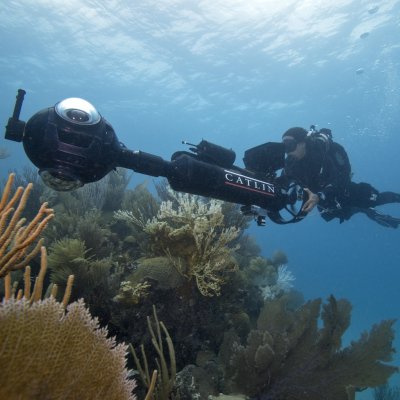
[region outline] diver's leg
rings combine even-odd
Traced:
[[[357,183],[351,182],[350,189],[349,187],[351,205],[355,207],[368,208],[386,204],[391,203],[400,203],[400,194],[398,193],[386,191],[387,192],[380,192],[370,184],[363,182]]]
[[[391,203],[400,203],[400,194],[398,193],[386,191],[387,192],[384,192],[378,193],[376,199],[375,204],[377,205],[381,205]]]
[[[396,218],[389,215],[382,214],[373,208],[377,206],[389,203],[400,202],[400,194],[392,192],[383,192],[381,193],[371,185],[363,182],[359,183],[354,183],[352,182],[350,186],[350,197],[353,207],[359,207],[361,212],[365,213],[370,219],[383,226],[393,228],[398,228],[400,224],[400,218]]]
[[[363,214],[364,213],[372,220],[381,225],[385,227],[395,228],[395,229],[399,227],[400,223],[400,219],[398,218],[392,217],[392,216],[379,213],[378,211],[372,208],[362,210]]]
[[[376,200],[379,194],[379,191],[375,189],[372,185],[364,182],[357,183],[351,182],[349,189],[349,202],[352,207],[356,207],[362,209],[376,206]]]

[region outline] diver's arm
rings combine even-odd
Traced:
[[[320,198],[318,194],[313,193],[310,189],[306,188],[304,188],[304,191],[307,193],[308,197],[302,208],[302,211],[308,213],[312,211],[315,206],[319,203]]]

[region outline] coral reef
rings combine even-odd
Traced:
[[[277,268],[275,280],[272,282],[263,283],[262,286],[262,294],[264,299],[268,300],[272,300],[280,295],[289,291],[293,287],[292,283],[295,279],[294,275],[288,270],[286,265],[281,265]]]
[[[364,333],[358,341],[354,342],[347,348],[341,349],[341,338],[350,323],[351,305],[345,300],[336,300],[332,295],[321,309],[321,300],[316,300],[308,302],[298,310],[292,311],[287,309],[284,298],[266,303],[258,318],[257,329],[251,331],[247,338],[247,342],[244,346],[234,333],[227,333],[221,347],[220,356],[226,371],[226,389],[230,392],[238,392],[265,400],[285,399],[318,400],[322,398],[329,400],[347,399],[349,392],[360,387],[373,387],[384,383],[398,368],[386,364],[392,357],[393,351],[392,344],[394,333],[392,327],[394,320],[384,321],[373,327],[369,333]],[[324,325],[318,329],[319,316]]]
[[[122,273],[120,269],[114,267],[111,257],[103,258],[96,258],[95,254],[85,247],[85,243],[78,239],[63,238],[64,239],[53,242],[49,249],[49,259],[50,281],[61,287],[65,286],[68,276],[72,274],[76,277],[71,297],[72,300],[83,298],[91,313],[99,318],[102,323],[107,324],[109,321],[114,308],[116,304],[113,300],[120,285]]]
[[[70,294],[73,300],[83,297],[88,310],[79,302],[73,303],[73,314],[93,329],[87,334],[98,337],[100,329],[95,316],[119,342],[135,343],[137,363],[128,355],[129,366],[137,369],[145,384],[138,389],[141,397],[148,387],[148,398],[170,398],[179,393],[181,400],[206,399],[211,395],[239,393],[264,400],[295,399],[351,399],[357,390],[382,384],[397,369],[386,364],[392,356],[393,321],[384,321],[346,348],[341,347],[341,336],[350,323],[350,303],[332,297],[322,307],[319,299],[305,303],[301,295],[292,288],[293,276],[287,269],[288,260],[284,252],[277,252],[270,258],[261,257],[261,251],[254,239],[244,233],[248,222],[235,205],[173,192],[164,184],[157,186],[158,199],[143,183],[132,190],[126,187],[127,176],[116,174],[89,188],[72,193],[52,194],[50,200],[57,213],[57,218],[44,233],[50,249],[49,262],[52,286],[48,291],[52,299],[41,300],[27,289],[19,290],[8,273],[6,288],[8,305],[23,301],[29,309],[28,297],[32,307],[55,310],[51,321],[58,321],[60,330],[70,311],[60,311],[58,305],[68,303],[55,295],[54,286],[68,287],[68,275],[75,274],[75,282]],[[51,194],[37,185],[37,192],[30,191],[35,201],[22,210],[19,218],[35,216],[32,210]],[[36,332],[46,334],[55,355],[59,342],[38,325],[42,317],[30,322]],[[174,348],[174,368],[165,365],[168,353],[160,348]],[[62,372],[72,380],[81,367]],[[117,344],[104,336],[101,340],[111,349]],[[75,339],[66,332],[59,335],[72,344]],[[124,364],[123,350],[120,346],[118,361],[120,366]],[[132,384],[121,369],[120,382]],[[92,362],[88,369],[102,368],[102,362]],[[92,350],[97,343],[81,341]],[[25,277],[25,286],[29,285],[30,280],[28,272]],[[21,179],[23,187],[30,174]],[[45,389],[43,381],[38,385],[41,391]],[[13,272],[13,279],[18,279],[18,272]],[[153,366],[158,372],[150,376]],[[160,320],[169,328],[164,331]],[[153,315],[149,326],[148,315]],[[86,358],[94,357],[87,351]],[[154,318],[154,305],[158,312]]]
[[[272,300],[288,292],[292,289],[295,278],[292,272],[287,269],[287,266],[282,263],[287,261],[286,256],[283,258],[283,253],[278,257],[274,257],[270,260],[259,256],[251,258],[248,267],[244,273],[247,279],[249,279],[261,289],[262,295],[265,300]]]
[[[3,277],[12,271],[24,268],[35,256],[39,251],[42,244],[42,239],[37,240],[48,223],[54,216],[53,210],[47,207],[47,203],[43,203],[35,217],[25,226],[26,220],[21,216],[32,189],[33,184],[28,184],[26,188],[18,187],[14,194],[11,196],[12,187],[15,176],[12,172],[9,177],[4,189],[2,197],[0,201],[0,277]]]
[[[153,218],[157,213],[159,209],[159,202],[151,193],[148,189],[146,183],[143,183],[136,186],[133,191],[128,191],[123,198],[122,205],[123,210],[129,210],[136,218],[138,220],[145,222]]]
[[[52,225],[52,230],[46,231],[46,238],[50,243],[67,237],[74,238],[79,238],[85,242],[87,248],[95,251],[102,250],[104,254],[109,254],[113,249],[114,239],[109,227],[110,222],[112,219],[112,212],[122,205],[124,194],[128,179],[122,169],[111,173],[98,182],[89,184],[73,192],[56,192],[43,188],[42,197],[46,195],[56,212],[58,216]]]
[[[131,392],[135,384],[128,380],[125,365],[126,346],[116,344],[114,339],[107,339],[107,330],[99,328],[97,321],[91,317],[82,300],[69,305],[66,313],[63,305],[51,297],[42,301],[36,302],[29,306],[29,300],[10,300],[0,304],[0,341],[7,344],[0,353],[0,362],[4,366],[0,380],[0,399],[55,399],[59,398],[84,399],[106,398],[119,400],[124,399],[133,399]]]
[[[50,247],[49,264],[49,268],[51,272],[51,281],[61,286],[65,285],[68,276],[72,274],[76,277],[72,299],[85,298],[88,296],[87,290],[98,286],[102,286],[106,287],[108,283],[108,277],[110,276],[111,260],[107,259],[98,260],[89,256],[84,243],[78,239],[66,239],[54,242]]]
[[[42,247],[41,269],[31,296],[30,285],[29,266],[25,278],[25,288],[16,297],[9,295],[10,289],[6,289],[7,294],[0,306],[0,341],[3,345],[0,352],[0,362],[4,367],[0,379],[0,399],[55,399],[64,398],[88,400],[103,398],[119,400],[126,399],[134,399],[132,392],[135,385],[134,381],[128,379],[128,372],[125,368],[127,346],[116,343],[115,339],[107,338],[107,330],[99,327],[97,319],[93,319],[82,300],[72,303],[66,308],[69,298],[72,279],[69,279],[63,301],[57,302],[53,295],[55,291],[53,286],[50,297],[42,300],[43,281],[46,270],[46,250]],[[9,281],[5,286],[11,286]]]
[[[397,387],[391,387],[387,384],[379,386],[378,387],[374,389],[373,394],[374,392],[374,400],[400,400],[400,388],[396,386]]]
[[[7,274],[4,279],[5,293],[3,300],[6,301],[13,299],[19,300],[23,299],[29,300],[29,305],[42,299],[43,291],[43,284],[47,269],[47,253],[46,249],[43,245],[41,248],[40,269],[31,293],[31,270],[30,266],[26,266],[23,280],[24,284],[24,289],[21,288],[17,291],[19,284],[17,280],[12,285],[11,273]],[[64,295],[61,303],[66,307],[70,299],[72,284],[73,284],[74,276],[70,275],[67,280]],[[58,289],[57,285],[50,285],[47,291],[50,296],[55,297],[57,293]]]
[[[147,317],[147,324],[153,347],[157,355],[155,359],[155,363],[157,367],[157,385],[152,389],[153,379],[150,379],[149,364],[145,349],[143,344],[140,345],[140,352],[142,359],[141,361],[134,347],[130,345],[131,352],[134,358],[135,364],[140,376],[142,382],[149,390],[154,390],[156,400],[167,400],[171,398],[175,383],[176,375],[176,366],[175,351],[172,340],[168,331],[163,322],[159,321],[155,306],[153,306],[153,318]],[[167,346],[169,358],[169,364],[164,353],[164,340]]]
[[[111,227],[118,236],[120,246],[113,252],[117,257],[112,258],[124,269],[119,292],[114,298],[119,303],[113,310],[111,324],[115,333],[125,340],[136,343],[146,332],[146,327],[137,315],[146,315],[150,313],[152,304],[156,304],[162,318],[178,341],[183,340],[179,361],[185,362],[195,356],[193,349],[201,345],[200,337],[212,337],[212,343],[222,337],[211,332],[215,327],[230,323],[230,312],[239,313],[244,301],[254,304],[257,309],[261,300],[261,292],[247,291],[247,281],[243,280],[239,273],[237,260],[243,261],[243,271],[249,258],[253,257],[261,251],[252,239],[242,233],[247,223],[236,206],[217,202],[216,215],[212,215],[215,206],[206,199],[187,195],[181,196],[173,192],[164,184],[156,187],[163,201],[159,203],[143,184],[132,190],[127,190],[123,202],[124,209],[115,213],[115,222]],[[204,254],[203,249],[210,250],[215,246],[216,256],[213,261],[221,261],[221,272],[215,271],[222,284],[217,288],[220,295],[204,296],[199,290],[196,278],[192,274],[191,265]],[[221,252],[217,246],[222,232],[229,227],[237,233],[237,237],[224,246],[221,241]],[[147,232],[145,226],[154,222],[159,225],[164,224],[166,228],[163,234]],[[158,219],[161,203],[173,212],[172,218]],[[210,231],[203,238],[200,229],[211,225]],[[222,319],[218,313],[225,314],[224,307],[228,303],[230,309]],[[215,243],[211,240],[211,235],[215,235]],[[216,220],[219,226],[211,226]],[[193,232],[194,225],[200,228]],[[219,297],[218,301],[207,300]],[[183,319],[186,326],[181,327]],[[196,240],[200,247],[196,249]],[[227,267],[225,271],[223,262]]]
[[[152,258],[143,258],[138,260],[136,268],[134,272],[127,276],[127,280],[121,282],[119,293],[115,298],[115,300],[127,304],[137,304],[149,294],[151,288],[155,289],[156,287],[163,290],[174,289],[181,287],[185,281],[183,277],[177,270],[168,257],[154,257]]]
[[[43,202],[47,202],[50,206],[51,204],[49,193],[51,193],[50,189],[45,186],[38,173],[33,167],[25,166],[21,172],[13,171],[14,175],[15,175],[12,187],[14,191],[19,187],[26,187],[30,184],[32,184],[32,188],[29,195],[25,208],[22,215],[29,220],[34,218],[38,209],[39,209]]]
[[[220,295],[222,285],[227,281],[227,275],[238,267],[232,254],[237,248],[228,246],[239,236],[240,230],[233,226],[225,227],[223,222],[224,218],[220,201],[214,200],[203,202],[199,196],[177,193],[171,190],[169,194],[174,199],[177,206],[174,207],[174,202],[169,200],[161,203],[157,216],[151,220],[145,220],[141,217],[137,217],[131,212],[122,210],[115,213],[116,218],[128,221],[137,226],[141,227],[147,235],[147,240],[143,252],[145,257],[167,257],[179,273],[189,281],[195,280],[198,289],[203,296],[211,296]]]
[[[106,213],[112,211],[121,207],[123,196],[129,182],[129,178],[125,169],[117,168],[99,181],[88,184],[85,185],[69,195],[74,197],[80,205],[84,204],[86,210],[96,209],[97,210],[101,210]]]

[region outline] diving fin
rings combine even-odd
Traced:
[[[396,218],[389,215],[382,214],[372,208],[369,208],[363,211],[369,218],[381,225],[385,227],[395,228],[396,230],[400,224],[400,218]]]

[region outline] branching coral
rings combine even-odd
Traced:
[[[162,321],[159,321],[155,307],[153,304],[153,320],[148,315],[147,320],[148,330],[151,337],[152,344],[157,354],[155,361],[157,366],[157,384],[155,388],[155,398],[158,400],[167,400],[171,398],[171,394],[174,387],[176,376],[176,365],[175,352],[172,340],[167,329]],[[140,352],[143,360],[141,361],[133,346],[130,345],[131,352],[134,358],[135,364],[144,385],[150,390],[153,384],[149,372],[149,365],[143,343],[140,347]],[[168,363],[164,353],[164,341],[166,342],[169,356],[169,363]]]
[[[80,205],[84,204],[83,210],[85,211],[93,209],[108,211],[113,211],[121,206],[121,204],[124,192],[129,182],[129,177],[128,177],[125,169],[120,169],[118,168],[107,175],[99,181],[87,184],[75,191],[72,195],[78,202]]]
[[[52,229],[46,231],[45,237],[49,243],[68,237],[78,238],[84,241],[87,248],[98,257],[100,252],[104,255],[108,254],[112,251],[116,241],[110,238],[114,236],[110,230],[109,222],[112,218],[112,212],[121,207],[125,187],[128,181],[125,174],[122,171],[112,172],[100,181],[95,183],[92,183],[72,192],[58,192],[45,189],[44,196],[51,199],[51,203],[56,211],[57,217],[52,225]]]
[[[266,282],[262,285],[262,294],[265,300],[272,300],[284,293],[289,291],[293,286],[292,282],[296,279],[295,278],[291,271],[288,270],[286,265],[280,265],[277,269],[274,279],[272,281]]]
[[[138,185],[132,190],[126,191],[123,198],[122,206],[124,210],[129,210],[129,212],[139,220],[146,222],[148,220],[153,218],[157,214],[159,207],[159,203],[151,193],[148,189],[146,182]]]
[[[116,218],[128,220],[133,224],[142,228],[147,235],[147,246],[144,250],[144,257],[154,257],[165,256],[169,258],[177,270],[188,280],[195,279],[199,291],[205,296],[219,295],[222,286],[226,279],[226,275],[236,269],[236,264],[233,257],[233,253],[236,247],[231,244],[240,235],[240,230],[234,226],[226,227],[224,223],[224,216],[222,212],[222,202],[215,200],[204,202],[199,196],[177,193],[170,190],[170,196],[174,201],[167,200],[161,203],[159,212],[155,218],[146,221],[130,212],[122,211],[116,213]]]
[[[53,210],[47,207],[47,203],[43,203],[36,216],[29,224],[25,225],[26,220],[21,216],[32,188],[32,184],[28,184],[26,188],[19,187],[11,198],[11,190],[15,176],[15,174],[10,174],[4,189],[2,197],[0,201],[0,277],[3,277],[11,271],[24,268],[33,258],[39,251],[42,244],[42,240],[36,241],[50,220],[54,215]]]
[[[292,289],[295,278],[292,272],[288,270],[286,265],[284,265],[287,261],[286,255],[282,252],[276,252],[271,259],[258,256],[251,259],[248,267],[243,273],[255,284],[261,288],[262,295],[265,300],[272,300],[288,292]]]
[[[148,296],[149,288],[150,290],[151,285],[147,282],[134,283],[128,280],[129,281],[121,281],[120,287],[118,295],[114,297],[115,301],[127,304],[137,304],[144,298]]]
[[[5,285],[5,292],[4,301],[7,301],[11,299],[21,300],[22,298],[29,300],[30,304],[38,301],[42,299],[43,291],[43,283],[47,269],[47,253],[46,249],[43,245],[41,248],[40,269],[38,276],[35,281],[35,282],[32,292],[31,289],[31,270],[30,266],[25,267],[24,280],[24,289],[19,289],[17,293],[18,281],[13,286],[11,283],[11,273],[7,274],[4,279]],[[67,279],[64,295],[61,303],[62,303],[65,308],[69,302],[71,293],[72,285],[75,277],[71,274]],[[47,290],[50,296],[55,297],[59,287],[54,283]]]
[[[343,349],[341,347],[341,338],[350,323],[350,304],[344,300],[337,301],[332,295],[320,313],[320,300],[310,301],[297,311],[286,310],[283,300],[267,303],[258,320],[258,329],[250,332],[245,347],[233,336],[227,335],[221,351],[221,359],[225,361],[227,381],[232,381],[231,390],[237,390],[250,396],[261,396],[266,400],[284,399],[303,400],[330,400],[347,399],[348,394],[355,388],[376,386],[385,383],[392,373],[398,371],[395,367],[385,364],[392,359],[393,321],[384,321],[374,326],[369,333],[364,333],[358,341]],[[324,325],[318,329],[319,315]]]
[[[13,184],[13,190],[16,190],[19,186],[23,187],[27,187],[30,182],[33,186],[30,192],[26,207],[23,212],[23,216],[30,220],[34,218],[38,210],[43,202],[45,201],[52,205],[51,199],[53,191],[50,188],[46,187],[36,169],[33,168],[33,166],[25,166],[20,170],[11,171],[15,173]],[[53,226],[54,221],[52,221]]]

